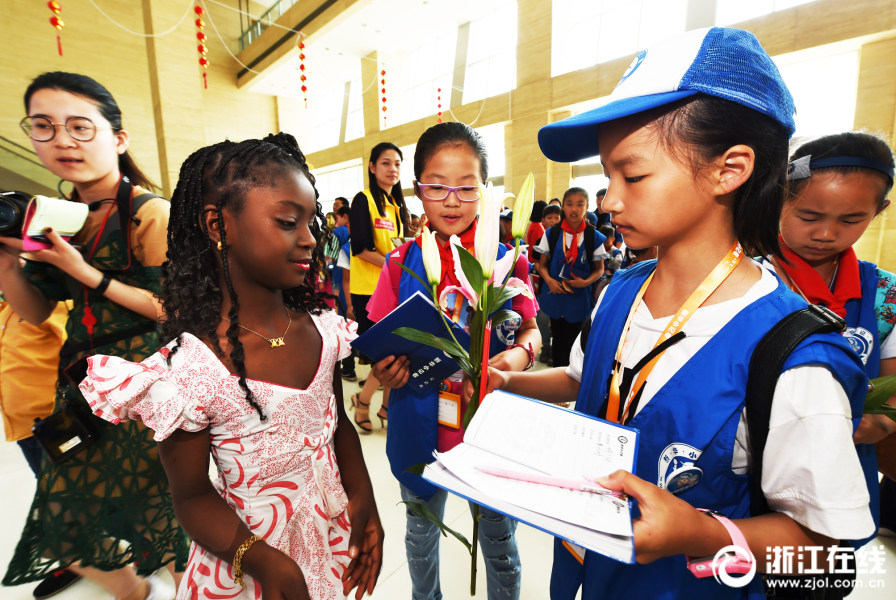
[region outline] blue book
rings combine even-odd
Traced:
[[[409,340],[392,332],[401,327],[409,327],[450,341],[451,337],[443,320],[431,300],[418,291],[366,332],[353,341],[351,345],[376,363],[389,356],[408,356],[410,360],[410,377],[407,385],[417,394],[430,390],[458,371],[460,367],[454,359],[443,351],[421,343]],[[460,326],[449,320],[455,337],[465,349],[469,351],[470,337]]]

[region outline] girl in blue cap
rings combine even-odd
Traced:
[[[807,306],[806,302],[746,256],[780,256],[778,225],[785,194],[789,138],[794,130],[794,103],[775,66],[752,34],[730,28],[694,30],[639,53],[603,107],[542,128],[538,142],[550,160],[573,161],[598,154],[610,183],[602,205],[630,248],[658,247],[658,261],[646,261],[614,276],[573,348],[569,367],[532,373],[491,372],[490,386],[553,402],[576,401],[576,410],[637,428],[641,433],[635,473],[608,473],[597,481],[638,501],[634,526],[635,564],[624,564],[558,540],[551,585],[552,598],[573,598],[581,584],[583,598],[765,598],[762,580],[751,572],[734,587],[690,573],[686,557],[712,557],[727,546],[740,545],[739,560],[760,571],[775,570],[765,559],[768,548],[791,546],[794,564],[813,564],[810,547],[825,547],[818,564],[827,565],[827,549],[843,539],[862,539],[875,531],[863,471],[853,443],[853,418],[860,418],[867,380],[857,355],[839,334],[813,335],[792,352],[777,382],[763,462],[762,491],[772,513],[750,515],[750,453],[744,407],[749,360],[759,340],[785,316]]]

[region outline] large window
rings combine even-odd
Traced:
[[[471,23],[464,85],[463,102],[467,103],[504,93],[515,88],[516,82],[517,3],[513,1],[499,7],[490,13]]]
[[[314,117],[314,132],[308,153],[330,148],[338,144],[341,124],[343,105],[345,100],[344,83],[342,85],[328,89],[323,89],[308,99],[309,109]]]
[[[584,68],[630,54],[662,40],[684,32],[687,6],[686,0],[553,0],[552,11],[552,77]]]
[[[345,139],[344,141],[347,142],[364,137],[365,133],[364,124],[361,79],[351,80],[348,101],[348,106]]]
[[[489,179],[504,177],[506,168],[505,147],[505,128],[504,124],[496,124],[475,129],[485,142],[487,152],[488,164],[488,175]]]
[[[316,181],[316,187],[319,193],[319,200],[325,213],[332,211],[333,202],[336,197],[345,197],[350,203],[356,194],[367,187],[366,172],[365,166],[360,159],[349,162],[313,170]]]
[[[725,26],[755,18],[772,12],[786,9],[813,1],[814,0],[717,0],[716,11],[716,26]]]
[[[450,101],[457,42],[457,31],[455,27],[447,34],[411,52],[406,58],[404,73],[405,88],[402,95],[403,106],[400,122],[408,122],[437,114],[440,94],[442,99],[443,112],[447,112]]]
[[[778,66],[784,80],[793,95],[797,111],[795,117],[797,129],[795,135],[801,137],[823,135],[851,130],[854,123],[857,89],[859,52],[854,51],[817,59]]]

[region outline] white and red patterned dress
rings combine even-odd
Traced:
[[[95,414],[115,424],[126,419],[139,419],[155,431],[154,440],[161,441],[178,429],[194,432],[210,427],[212,456],[219,474],[213,486],[250,530],[294,559],[303,571],[311,599],[343,598],[341,577],[348,564],[348,544],[350,529],[346,507],[348,502],[334,453],[333,436],[338,423],[332,378],[335,364],[350,353],[349,343],[356,337],[342,318],[330,311],[311,317],[323,340],[319,368],[307,390],[300,390],[252,379],[247,382],[267,418],[264,422],[246,400],[237,380],[206,345],[190,334],[184,334],[181,348],[172,355],[173,342],[140,364],[101,354],[89,359],[88,377],[79,386]],[[245,591],[233,583],[232,566],[193,543],[185,575],[178,592],[178,600],[200,599],[249,600],[261,598],[261,585],[247,575]],[[170,367],[165,359],[171,354]]]

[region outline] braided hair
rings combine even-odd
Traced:
[[[314,187],[315,180],[294,137],[286,133],[270,134],[262,140],[253,139],[240,142],[225,141],[196,151],[183,163],[171,201],[171,213],[168,232],[168,260],[164,266],[165,277],[162,294],[165,319],[162,324],[162,340],[177,339],[169,358],[181,347],[183,332],[210,342],[219,357],[224,355],[217,333],[220,322],[223,297],[213,243],[203,213],[204,205],[214,204],[219,222],[223,223],[222,211],[225,207],[237,214],[244,210],[248,190],[275,185],[276,177],[294,170],[301,172]],[[299,287],[283,290],[284,305],[293,310],[317,315],[329,308],[325,301],[329,295],[316,289],[315,283],[324,268],[323,241],[329,234],[315,187],[316,218],[309,227],[318,243],[313,250],[310,269]],[[238,374],[240,387],[245,391],[247,401],[258,413],[262,421],[266,418],[246,382],[245,351],[239,337],[239,300],[231,280],[225,231],[223,225],[220,229],[223,277],[232,302],[228,315],[230,322],[226,335],[231,348],[229,357]]]

